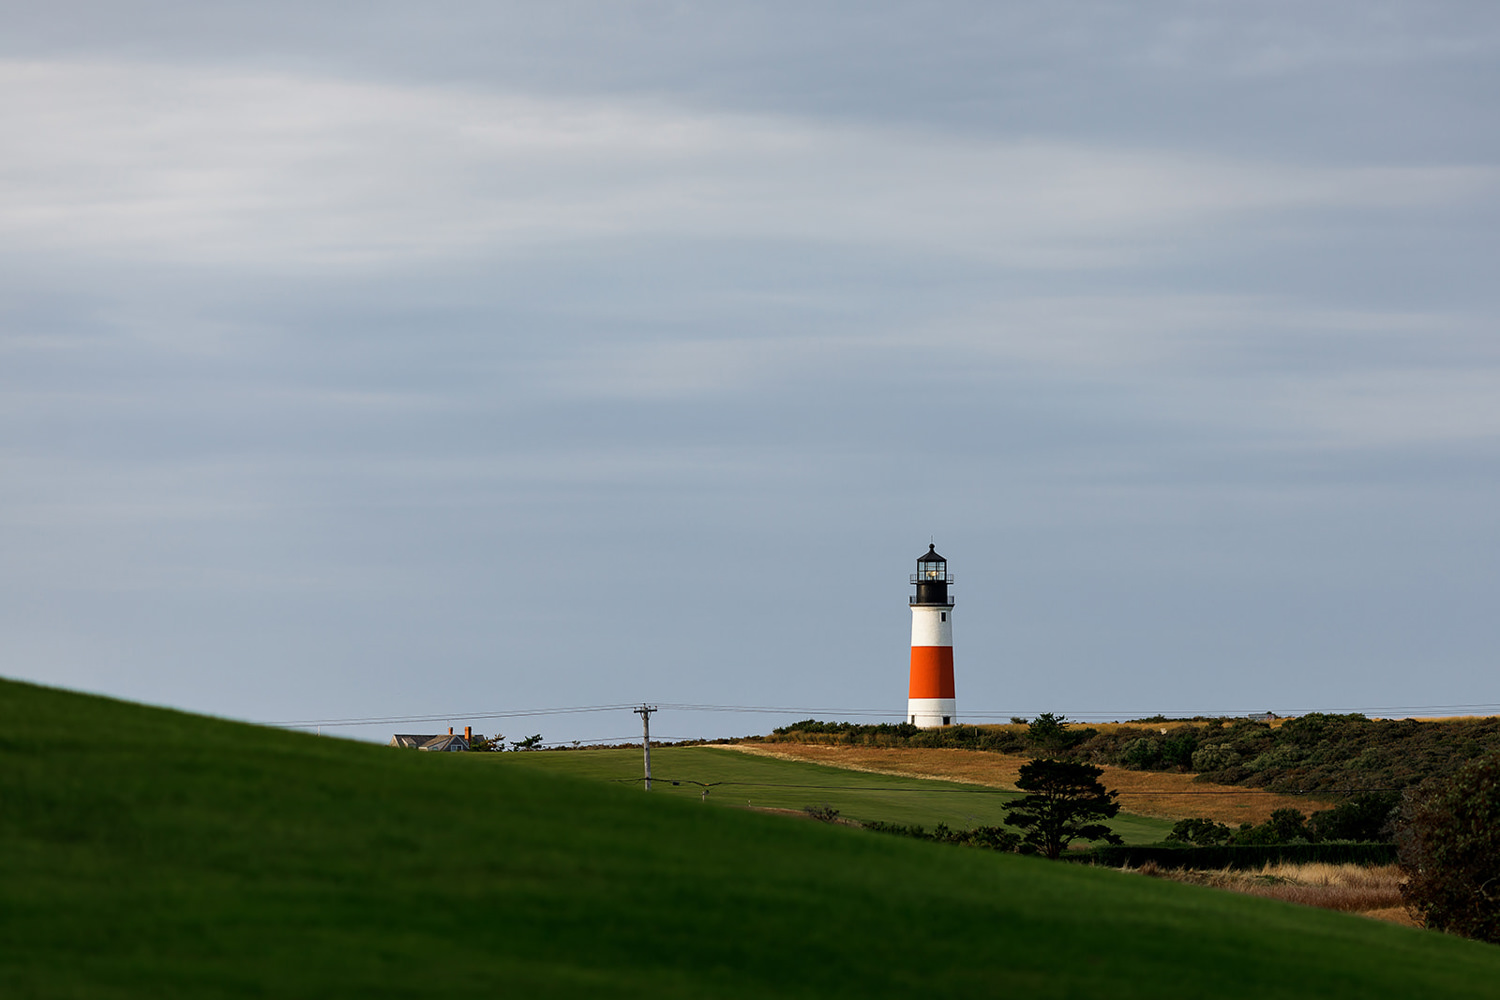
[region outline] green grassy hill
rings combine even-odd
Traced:
[[[700,800],[704,785],[709,785],[708,802],[743,807],[801,810],[809,806],[832,806],[846,819],[923,825],[929,829],[942,822],[955,830],[1004,824],[1004,803],[1020,797],[1019,793],[954,782],[867,773],[799,761],[774,759],[711,746],[658,748],[652,750],[654,780],[652,794]],[[643,771],[641,751],[613,749],[494,755],[489,758],[500,766],[532,768],[542,772],[638,785]],[[1108,824],[1131,845],[1161,843],[1174,825],[1169,820],[1122,814]]]
[[[942,846],[703,804],[499,763],[484,755],[421,754],[239,725],[0,681],[0,997],[410,997],[444,993],[547,996],[757,997],[1035,994],[1050,997],[1281,996],[1434,997],[1486,995],[1500,977],[1500,948],[1325,912],[1082,867]]]

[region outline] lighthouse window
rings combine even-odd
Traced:
[[[941,612],[940,617],[941,621],[946,622],[947,620],[947,612]]]

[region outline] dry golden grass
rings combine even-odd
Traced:
[[[1276,808],[1297,808],[1305,813],[1331,807],[1331,803],[1300,796],[1286,796],[1255,789],[1195,782],[1190,774],[1136,771],[1105,766],[1102,780],[1106,787],[1119,791],[1123,810],[1132,814],[1169,819],[1203,817],[1234,826],[1247,822],[1258,824],[1267,820]],[[733,744],[732,748],[742,752],[810,762],[857,771],[945,780],[1012,789],[1027,757],[966,750],[893,747],[888,748],[819,743]]]
[[[1124,869],[1145,875],[1265,897],[1303,905],[1352,913],[1410,926],[1417,926],[1404,907],[1400,893],[1403,877],[1397,865],[1371,866],[1319,863],[1297,864],[1268,864],[1260,869],[1175,870],[1158,868],[1152,861],[1136,869]]]
[[[1268,864],[1257,870],[1167,870],[1149,862],[1134,872],[1354,914],[1414,927],[1415,923],[1404,907],[1399,889],[1402,879],[1398,866],[1364,866],[1349,864]],[[732,750],[865,772],[971,783],[1013,789],[1025,757],[955,749],[883,748],[821,743],[733,744]],[[1275,808],[1291,807],[1307,812],[1332,805],[1323,801],[1192,781],[1193,775],[1135,771],[1104,766],[1103,784],[1118,791],[1124,811],[1170,819],[1204,817],[1235,825],[1241,822],[1263,823]]]
[[[1133,729],[1154,731],[1160,734],[1183,728],[1199,728],[1205,726],[1207,722],[1182,721],[1158,722],[1078,722],[1070,721],[1066,724],[1073,729],[1089,728],[1108,734],[1124,729]],[[997,723],[972,725],[972,728],[993,732],[1025,733],[1029,728],[1027,724]],[[829,734],[798,734],[790,738],[800,742],[836,741],[839,737]],[[1287,719],[1279,719],[1269,723],[1273,728],[1282,724]]]

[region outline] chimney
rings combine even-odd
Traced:
[[[466,742],[472,742],[472,735],[471,726],[466,725],[464,729],[464,737]]]
[[[453,727],[450,726],[448,729],[448,735],[451,736],[453,735]]]

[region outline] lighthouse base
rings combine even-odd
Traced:
[[[909,698],[907,717],[906,721],[923,728],[932,728],[956,724],[956,700],[952,698]]]

